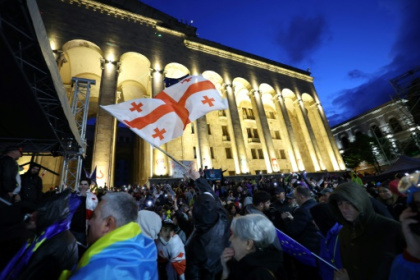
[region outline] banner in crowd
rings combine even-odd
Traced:
[[[176,163],[175,161],[171,160],[170,163],[171,164],[172,176],[174,178],[183,178],[186,171],[183,167]],[[183,165],[189,168],[192,166],[194,167],[195,165],[195,161],[180,161]]]
[[[220,169],[206,169],[205,171],[204,169],[205,178],[208,180],[213,181],[217,181],[217,180],[221,181],[222,179],[222,170]]]

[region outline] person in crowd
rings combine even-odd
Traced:
[[[390,190],[389,182],[384,182],[377,187],[378,195],[378,200],[384,204],[394,219],[398,221],[399,217],[402,212],[406,207],[406,197],[402,196],[399,192],[393,193],[391,189]]]
[[[18,194],[20,190],[20,186],[21,181],[19,173],[19,167],[17,161],[22,155],[22,148],[15,146],[8,146],[3,152],[3,154],[0,158],[0,198],[4,200],[9,203],[20,201],[20,197]],[[5,203],[0,201],[0,205]]]
[[[194,202],[192,209],[192,215],[194,223],[194,231],[189,238],[185,247],[187,267],[186,268],[186,279],[191,280],[201,280],[214,279],[222,272],[222,266],[220,262],[220,256],[226,246],[227,246],[229,237],[229,227],[230,221],[227,212],[219,200],[215,195],[207,181],[199,176],[199,172],[190,169],[186,175],[194,180],[200,193]]]
[[[130,194],[123,192],[108,192],[102,198],[95,210],[92,217],[89,222],[89,226],[88,243],[90,246],[80,260],[76,268],[72,271],[67,270],[62,273],[59,279],[158,279],[157,264],[157,254],[155,242],[144,235],[141,230],[137,222],[138,210],[135,200]]]
[[[403,232],[407,245],[403,253],[396,257],[392,265],[389,279],[392,280],[402,279],[407,280],[413,280],[420,279],[420,202],[420,182],[419,173],[415,173],[402,178],[398,188],[401,192],[408,194],[407,201],[409,206],[401,213],[400,218]]]
[[[21,189],[19,194],[22,202],[26,207],[30,209],[35,210],[38,204],[41,200],[43,195],[42,189],[43,190],[42,180],[39,175],[40,167],[37,163],[31,163],[27,172],[21,176]]]
[[[229,215],[229,219],[232,220],[234,217],[239,216],[240,216],[239,211],[235,204],[233,203],[228,203],[225,207]]]
[[[355,182],[348,182],[339,185],[330,196],[329,200],[329,204],[337,221],[343,226],[339,233],[339,249],[341,253],[342,263],[344,268],[335,272],[334,280],[347,279],[367,279],[371,280],[382,279],[388,279],[391,265],[394,258],[403,251],[404,243],[404,239],[401,230],[401,225],[394,220],[386,218],[376,213],[373,209],[369,196],[366,191]]]
[[[327,203],[319,203],[312,207],[310,211],[315,223],[320,230],[322,236],[320,244],[320,251],[319,256],[323,259],[328,262],[333,266],[337,268],[343,268],[342,264],[340,252],[338,244],[338,234],[342,227],[336,220],[333,215],[331,209]],[[318,264],[319,270],[319,274],[322,280],[334,280],[334,273],[335,269],[322,261],[319,261]]]
[[[77,205],[79,201],[73,201],[69,206],[70,191],[68,190],[46,199],[32,215],[31,223],[35,228],[35,236],[23,246],[9,262],[0,275],[0,279],[57,279],[63,269],[70,269],[77,264],[78,256],[78,252],[76,240],[69,230],[71,213]]]
[[[143,233],[146,237],[148,237],[153,240],[156,240],[161,229],[162,225],[162,221],[159,215],[156,213],[152,211],[146,210],[140,210],[138,213],[137,223],[138,223]]]
[[[254,195],[252,199],[252,204],[250,204],[244,207],[242,211],[243,215],[251,214],[252,213],[261,214],[265,211],[269,210],[271,203],[271,197],[269,193],[265,191],[259,191],[254,194]]]
[[[320,191],[318,201],[320,203],[328,203],[329,197],[330,195],[333,191],[333,189],[329,188],[324,188],[324,189]]]
[[[92,215],[94,210],[97,206],[98,200],[95,194],[90,191],[91,180],[88,178],[82,178],[79,183],[79,187],[74,196],[81,201],[80,205],[77,209],[73,217],[71,225],[71,230],[73,234],[77,240],[80,244],[79,249],[79,255],[81,256],[87,246],[87,242],[88,222]]]
[[[285,212],[281,214],[283,219],[286,232],[290,237],[294,239],[313,253],[318,254],[320,250],[321,235],[313,220],[310,209],[318,204],[312,197],[311,191],[306,186],[298,185],[293,192],[299,207],[293,214],[289,212]],[[309,279],[308,277],[312,277],[311,279],[317,279],[318,273],[317,269],[311,266],[306,265],[300,262],[295,262],[299,279]]]
[[[156,240],[156,244],[158,252],[158,263],[159,279],[178,280],[185,280],[185,274],[186,264],[184,244],[180,238],[175,232],[175,226],[172,220],[164,220],[162,224],[161,230],[159,234],[159,238]]]
[[[236,279],[240,280],[255,279],[283,279],[283,253],[272,246],[273,242],[277,238],[275,228],[271,221],[262,214],[250,214],[248,215],[234,218],[231,225],[231,230],[232,234],[230,238],[231,247],[225,248],[220,258],[222,263],[223,271],[221,279]]]

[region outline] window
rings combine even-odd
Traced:
[[[382,138],[383,136],[381,129],[376,125],[372,125],[371,128],[372,131],[375,137],[376,136],[378,138]]]
[[[218,112],[218,116],[221,117],[226,117],[226,111],[224,110],[219,110]]]
[[[210,147],[210,150],[211,158],[214,159],[214,154],[213,147]]]
[[[249,108],[242,108],[243,119],[250,119],[254,120],[255,118],[253,112],[253,110]]]
[[[209,135],[211,135],[211,129],[210,124],[207,124],[208,134]]]
[[[273,139],[281,139],[279,131],[271,131],[272,140]]]
[[[191,123],[191,134],[194,134],[194,125],[195,124]]]
[[[251,149],[252,159],[258,159],[256,151],[256,149]]]
[[[397,133],[402,131],[403,129],[401,125],[397,119],[396,118],[393,118],[389,119],[389,124],[393,133]]]
[[[196,159],[197,158],[196,147],[193,147],[193,151],[194,159]]]
[[[232,153],[231,148],[225,148],[226,154],[226,158],[228,159],[232,159]]]
[[[275,119],[276,118],[274,112],[268,112],[270,113],[270,117],[271,119]]]
[[[253,136],[251,128],[247,128],[247,134],[248,138],[253,138]]]
[[[263,150],[262,149],[258,149],[258,153],[259,159],[264,159]]]
[[[222,126],[222,140],[225,141],[230,141],[230,137],[229,135],[227,126]]]
[[[259,138],[258,130],[257,129],[253,129],[253,138]]]
[[[285,150],[279,150],[280,155],[280,159],[286,159],[286,157]]]

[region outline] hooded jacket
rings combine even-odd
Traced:
[[[212,279],[214,275],[222,270],[220,261],[220,257],[225,247],[227,247],[230,234],[230,221],[227,212],[219,200],[215,195],[207,181],[199,178],[196,182],[198,187],[202,193],[195,201],[193,207],[194,232],[192,233],[185,246],[187,260],[186,275],[186,279]]]
[[[389,272],[394,258],[403,251],[404,245],[404,239],[402,233],[400,224],[393,220],[384,217],[375,213],[373,209],[371,201],[366,191],[359,184],[352,182],[339,184],[328,200],[337,221],[344,226],[339,233],[339,243],[343,267],[347,269],[350,279],[367,280],[371,280],[388,279]],[[355,221],[351,222],[345,220],[338,206],[339,201],[349,201],[359,213]]]

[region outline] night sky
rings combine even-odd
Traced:
[[[351,1],[315,0],[288,1],[278,0],[207,1],[187,0],[146,0],[140,1],[185,22],[192,23],[197,29],[198,37],[305,70],[309,68],[314,78],[314,83],[330,124],[334,126],[355,116],[389,101],[395,92],[389,80],[406,72],[420,64],[420,0],[355,0]]]

